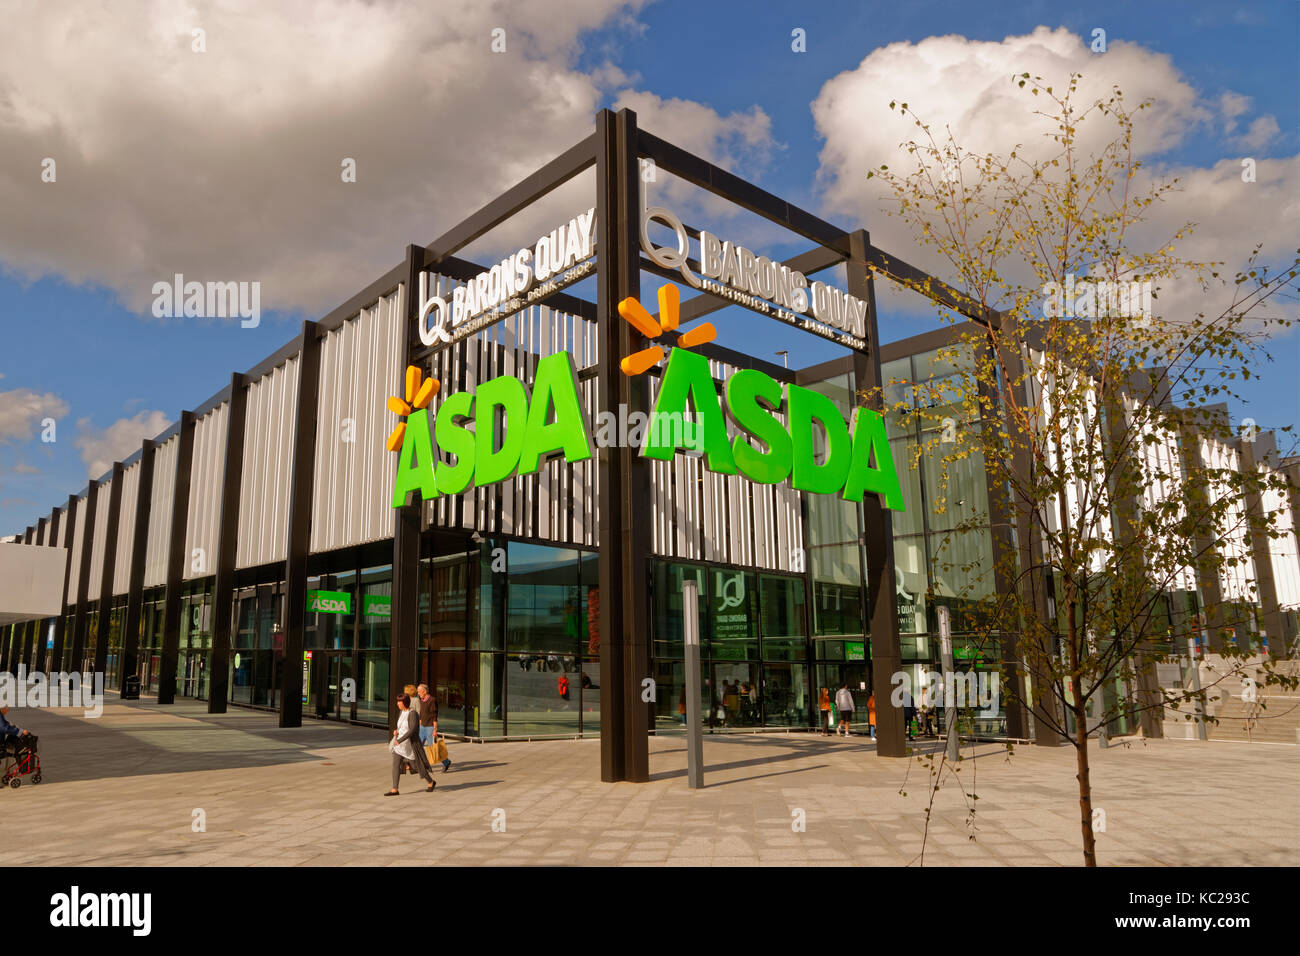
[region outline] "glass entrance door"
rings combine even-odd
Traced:
[[[348,720],[355,719],[356,712],[355,682],[347,683],[352,680],[353,662],[352,651],[313,650],[309,663],[309,711],[321,719]]]

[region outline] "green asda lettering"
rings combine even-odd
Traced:
[[[543,461],[561,454],[566,462],[579,462],[592,457],[591,438],[579,403],[576,371],[571,354],[559,352],[539,360],[531,390],[514,376],[502,376],[479,384],[475,391],[450,394],[439,406],[431,432],[427,408],[410,413],[398,463],[392,502],[393,508],[402,507],[414,491],[424,500],[461,493],[472,486],[479,487],[538,471]],[[439,461],[434,445],[454,461]]]
[[[661,420],[680,421],[687,417],[687,403],[693,408],[700,438],[695,448],[703,452],[708,470],[728,474],[740,473],[760,484],[778,484],[788,479],[796,490],[825,494],[838,492],[845,501],[861,501],[865,492],[881,494],[887,509],[905,511],[901,490],[881,414],[866,408],[856,407],[851,425],[847,425],[833,402],[825,395],[791,384],[785,402],[789,428],[775,417],[783,403],[782,384],[764,373],[750,368],[733,373],[724,386],[726,413],[745,434],[728,439],[723,409],[706,356],[674,347],[664,372],[642,455],[667,461],[683,446],[678,430],[656,426]],[[828,438],[825,461],[816,461],[812,423],[817,422]]]

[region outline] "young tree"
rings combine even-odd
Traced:
[[[901,423],[921,418],[944,425],[917,446],[912,466],[927,455],[943,474],[933,510],[943,513],[949,471],[981,464],[991,475],[989,513],[964,518],[953,532],[1013,528],[1015,542],[997,566],[941,553],[935,560],[964,573],[968,592],[992,595],[954,602],[983,646],[1012,641],[1023,672],[1002,674],[1003,698],[1031,711],[1039,740],[1053,736],[1075,748],[1084,864],[1097,865],[1088,742],[1122,717],[1158,716],[1168,707],[1203,707],[1210,688],[1231,678],[1295,685],[1272,661],[1253,661],[1249,643],[1256,597],[1242,575],[1255,536],[1279,536],[1276,514],[1253,516],[1244,504],[1286,482],[1277,471],[1238,465],[1224,400],[1266,359],[1268,333],[1289,319],[1263,316],[1260,307],[1296,280],[1298,258],[1276,273],[1257,264],[1258,246],[1234,281],[1221,278],[1222,263],[1190,261],[1176,252],[1193,224],[1154,238],[1151,211],[1177,190],[1177,180],[1145,182],[1133,149],[1135,125],[1151,101],[1128,108],[1120,90],[1080,107],[1077,74],[1060,91],[1024,73],[1011,79],[1044,106],[1047,148],[1018,146],[1005,155],[967,153],[948,132],[940,136],[905,104],[889,104],[914,121],[918,133],[905,146],[917,163],[912,171],[872,170],[890,187],[891,209],[952,271],[943,289],[881,263],[877,271],[933,298],[946,322],[973,315],[944,353],[953,372],[941,381],[891,383],[883,400]],[[1221,653],[1228,665],[1218,679],[1199,689],[1159,688],[1156,665],[1181,659],[1190,641]],[[1220,294],[1227,307],[1193,315],[1161,310],[1161,295],[1181,286],[1198,288],[1207,303]],[[1101,148],[1089,150],[1079,130],[1109,129]],[[1198,598],[1198,580],[1217,582]]]

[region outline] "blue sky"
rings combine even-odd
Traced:
[[[852,210],[828,207],[834,192],[812,106],[828,82],[890,43],[914,44],[946,34],[994,44],[1042,26],[1063,27],[1086,39],[1100,26],[1111,43],[1127,43],[1169,58],[1170,67],[1204,104],[1220,104],[1225,94],[1250,99],[1240,122],[1273,116],[1279,130],[1248,154],[1262,159],[1291,160],[1298,154],[1297,47],[1300,5],[1290,2],[1225,5],[1215,3],[1011,4],[923,3],[685,3],[664,1],[610,19],[596,29],[563,32],[531,52],[536,59],[590,84],[591,106],[614,106],[628,90],[691,103],[722,119],[762,114],[770,125],[752,152],[740,143],[732,155],[755,157],[755,170],[737,166],[734,171],[840,225],[883,228]],[[221,320],[158,320],[113,278],[112,265],[86,265],[98,248],[147,261],[151,229],[165,234],[177,202],[146,213],[87,214],[86,219],[37,204],[8,226],[0,257],[0,534],[18,531],[86,485],[88,460],[121,421],[163,412],[169,421],[222,388],[233,370],[247,369],[293,336],[301,319],[317,317],[330,306],[275,308],[276,298],[254,330]],[[339,302],[397,261],[406,242],[427,242],[455,217],[473,211],[457,195],[455,172],[449,190],[413,180],[390,193],[362,194],[357,205],[331,213],[332,193],[303,174],[291,175],[305,211],[295,236],[305,267]],[[24,81],[0,73],[0,94],[29,94],[34,107],[17,121],[0,109],[0,147],[7,129],[25,138],[0,168],[63,148],[70,177],[84,170],[90,205],[119,190],[118,207],[132,202],[129,173],[97,164],[102,142],[80,129],[73,107],[34,94],[40,75]],[[1273,343],[1275,363],[1244,391],[1250,405],[1233,408],[1236,416],[1252,415],[1265,427],[1293,424],[1300,415],[1295,378],[1300,340],[1294,333]],[[1159,166],[1208,168],[1247,153],[1222,122],[1213,119],[1148,161]],[[268,221],[265,250],[251,233],[200,220],[185,234],[190,253],[255,262],[285,244]],[[4,435],[6,395],[56,396],[58,441],[43,444],[34,430]],[[170,142],[176,159],[155,194],[226,196],[197,156]],[[787,330],[730,316],[719,322],[720,341],[766,356],[791,343]],[[888,340],[919,332],[935,323],[928,309],[882,311],[882,334]],[[309,257],[346,226],[349,243],[365,243],[369,262],[341,255],[332,267]],[[834,355],[834,348],[802,335],[792,353],[792,365],[810,364]],[[0,197],[43,188],[32,176],[9,169],[0,183]],[[448,118],[440,141],[464,124],[486,123],[493,99],[476,113]],[[147,152],[150,136],[167,134],[151,124],[147,98],[133,133]],[[509,154],[508,116],[481,141]],[[340,101],[337,124],[366,124],[365,112]],[[807,54],[791,55],[791,29],[806,30]],[[427,187],[439,215],[422,218],[419,195]],[[880,89],[880,100],[908,95],[906,76],[898,76],[898,89]],[[168,276],[172,266],[157,255],[141,269]],[[329,126],[336,115],[315,103],[317,125]],[[577,95],[570,112],[591,117],[586,101]],[[241,213],[241,229],[262,211],[251,204]],[[256,40],[273,47],[276,27],[268,27]],[[773,242],[771,253],[797,252],[800,246]],[[1269,225],[1296,239],[1295,222]],[[228,79],[212,78],[213,96],[221,97]],[[27,229],[42,237],[38,254],[26,240]],[[860,118],[865,131],[878,121],[866,108]],[[298,108],[288,92],[278,117]],[[653,131],[674,139],[676,130],[646,123]],[[382,117],[366,135],[385,136]],[[225,35],[213,30],[214,55]],[[239,213],[246,194],[228,202]],[[611,63],[624,75],[607,79]],[[665,107],[660,121],[681,113]],[[563,120],[578,130],[582,116]],[[274,138],[261,147],[275,155]],[[221,137],[221,118],[209,122]]]

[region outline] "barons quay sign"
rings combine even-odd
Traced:
[[[705,356],[680,348],[671,349],[640,455],[665,461],[686,448],[703,452],[706,468],[717,473],[744,475],[757,483],[776,484],[788,480],[796,490],[822,494],[839,493],[844,500],[861,501],[864,493],[880,494],[888,508],[902,512],[904,504],[882,417],[871,409],[856,408],[851,425],[846,423],[831,399],[793,384],[785,391],[778,381],[758,370],[741,370],[730,376],[720,399]],[[539,360],[532,390],[511,375],[482,382],[474,392],[454,393],[443,400],[432,423],[426,408],[413,409],[407,420],[392,498],[393,507],[402,507],[416,491],[424,501],[536,472],[546,459],[562,456],[566,462],[585,461],[592,456],[591,434],[579,399],[576,372],[571,354],[561,351]],[[814,421],[826,436],[826,454],[819,456],[813,440]],[[724,414],[744,432],[729,439]],[[688,440],[680,423],[695,421]],[[775,417],[784,405],[789,428]],[[440,460],[434,446],[452,460]]]

